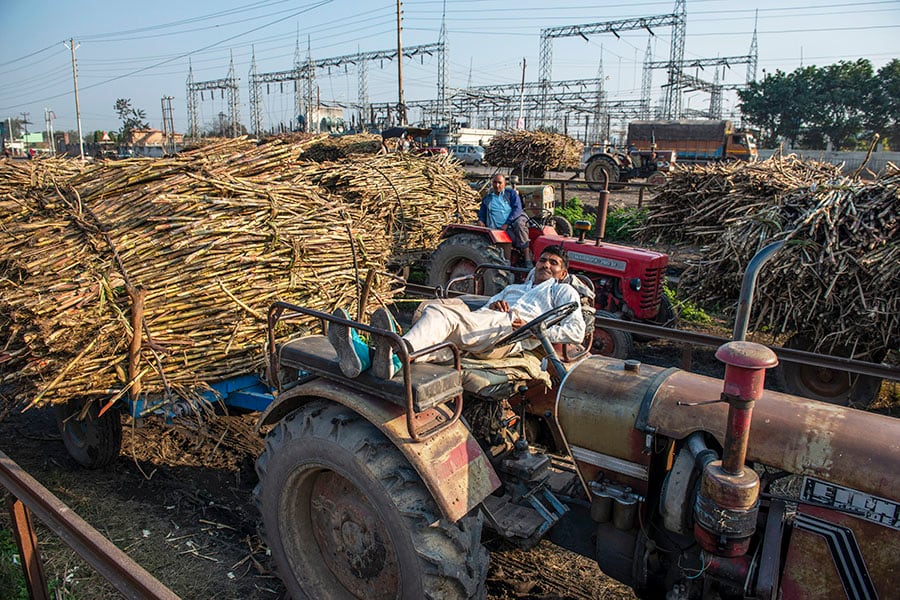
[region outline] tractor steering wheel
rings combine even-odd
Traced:
[[[515,343],[523,340],[530,336],[535,334],[535,329],[542,330],[554,326],[559,323],[579,308],[578,302],[571,302],[566,304],[553,308],[535,318],[504,336],[493,345],[496,347],[500,347]]]

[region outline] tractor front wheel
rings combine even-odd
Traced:
[[[260,481],[255,492],[264,527],[264,535],[278,571],[292,599],[385,598],[419,600],[423,598],[467,599],[483,595],[489,555],[480,542],[482,518],[478,511],[454,523],[446,522],[417,472],[383,433],[352,410],[326,400],[316,400],[293,412],[275,426],[266,439],[266,447],[256,466]]]
[[[429,285],[445,287],[454,278],[474,274],[476,267],[480,264],[508,264],[501,248],[491,244],[490,240],[484,235],[473,233],[460,233],[446,238],[433,252],[429,267]],[[511,272],[489,269],[483,275],[483,289],[478,291],[483,295],[492,296],[512,282]],[[470,293],[476,293],[475,282],[470,280],[455,284],[454,290]]]
[[[593,347],[596,352],[602,355],[620,359],[626,359],[633,351],[634,341],[631,333],[622,330],[600,326],[595,328],[593,340]],[[603,317],[613,319],[617,318],[614,314],[604,311],[598,310],[595,317]]]

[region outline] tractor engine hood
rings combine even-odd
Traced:
[[[724,444],[728,405],[720,401],[723,385],[721,380],[674,369],[666,369],[593,355],[569,371],[558,393],[557,418],[582,475],[589,482],[601,471],[609,475],[612,471],[629,479],[636,490],[646,490],[653,444],[659,445],[662,438],[680,441],[696,431],[705,431]],[[807,475],[887,498],[897,499],[900,492],[900,420],[885,416],[766,390],[753,409],[747,459],[796,474]]]

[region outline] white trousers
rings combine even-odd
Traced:
[[[493,348],[494,342],[512,331],[511,314],[485,308],[472,312],[463,302],[457,303],[426,304],[420,317],[403,337],[408,341],[414,351],[445,341],[451,342],[464,352],[476,355],[480,358],[498,358],[522,351],[519,343],[511,344],[498,348]],[[452,353],[446,349],[419,360],[440,362],[451,359]]]

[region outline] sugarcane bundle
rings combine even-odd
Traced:
[[[82,162],[60,158],[43,158],[32,160],[0,160],[0,195],[22,193],[29,188],[59,185],[63,185],[83,170]]]
[[[900,334],[900,175],[895,169],[872,181],[837,176],[817,163],[805,167],[782,159],[754,165],[729,165],[731,173],[749,169],[757,176],[768,166],[770,174],[767,184],[761,176],[755,188],[723,183],[722,171],[714,168],[709,182],[693,179],[695,189],[719,188],[721,197],[706,193],[703,204],[717,207],[723,215],[685,237],[694,241],[703,240],[701,260],[693,261],[679,280],[679,295],[705,306],[733,307],[739,294],[743,273],[750,258],[769,242],[781,240],[786,244],[765,266],[759,278],[753,313],[754,329],[766,329],[774,334],[800,332],[814,343],[817,351],[881,359],[885,349],[894,346]],[[690,230],[692,224],[672,226]],[[815,171],[825,176],[814,182]],[[751,182],[746,175],[736,181]]]
[[[32,189],[18,198],[0,198],[0,396],[7,401],[35,404],[64,401],[74,397],[115,397],[139,391],[141,397],[191,399],[213,382],[261,369],[267,308],[276,299],[329,311],[340,305],[353,311],[368,269],[384,270],[394,248],[393,221],[384,220],[394,212],[395,198],[351,180],[326,188],[309,179],[316,169],[343,171],[357,160],[321,165],[296,160],[303,147],[274,141],[260,145],[241,139],[212,143],[174,157],[106,162],[90,166],[67,187]],[[381,178],[451,184],[452,192],[427,190],[435,220],[449,221],[458,207],[455,195],[461,184],[443,176],[437,161],[407,157],[371,157]],[[373,305],[390,297],[387,278],[377,278],[370,300]],[[136,322],[141,346],[132,352],[133,320],[140,305],[144,317]],[[408,194],[411,184],[398,184]]]
[[[377,154],[382,148],[382,139],[379,135],[364,133],[350,135],[338,136],[320,135],[312,141],[300,156],[300,160],[305,160],[318,162],[333,161],[359,154]]]
[[[526,172],[542,172],[546,170],[557,170],[578,169],[582,157],[583,143],[561,134],[538,131],[523,131],[503,132],[493,137],[485,151],[485,162],[492,165],[511,168],[524,168]]]
[[[661,241],[699,245],[714,241],[730,223],[743,219],[748,214],[761,211],[769,207],[781,205],[785,196],[797,190],[841,177],[839,167],[826,163],[803,161],[792,155],[787,157],[776,156],[758,163],[726,162],[678,168],[672,172],[666,184],[647,204],[648,213],[647,224],[636,232],[638,240],[646,244],[653,244]],[[783,217],[789,225],[799,216],[792,206],[785,206]]]
[[[302,170],[299,176],[315,183],[368,211],[377,221],[385,223],[386,231],[391,237],[391,254],[397,262],[404,263],[404,254],[435,249],[442,228],[452,222],[473,222],[476,218],[480,200],[477,194],[466,184],[463,172],[455,161],[451,161],[447,155],[419,157],[406,153],[392,153],[373,156],[364,161],[310,165]]]

